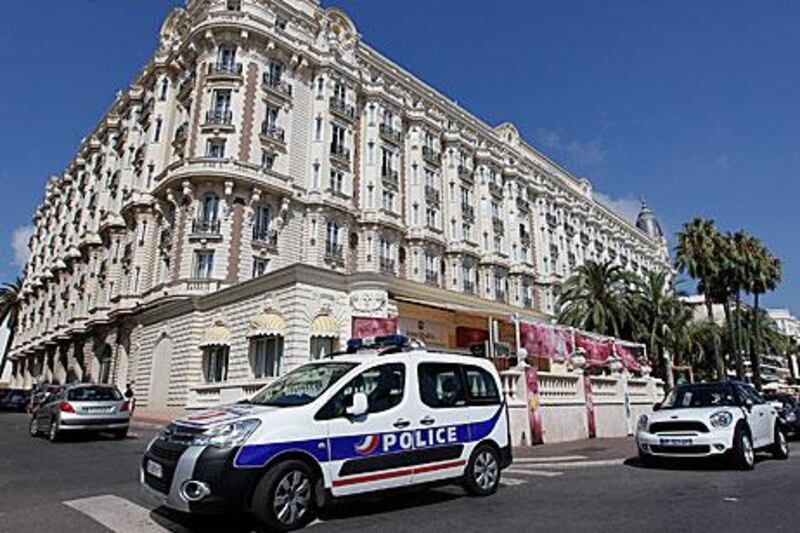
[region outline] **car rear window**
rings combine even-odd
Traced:
[[[71,401],[118,401],[122,400],[122,394],[115,388],[110,387],[91,386],[87,387],[79,387],[68,391],[67,399]]]

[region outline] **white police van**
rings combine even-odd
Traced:
[[[511,463],[509,424],[498,374],[489,360],[412,347],[402,335],[376,338],[370,343],[355,338],[348,343],[348,351],[300,366],[239,404],[189,415],[175,421],[148,445],[141,467],[141,483],[148,493],[168,508],[191,513],[248,511],[273,530],[298,529],[314,519],[317,509],[340,497],[440,482],[461,482],[472,495],[488,496],[497,490],[502,469]]]

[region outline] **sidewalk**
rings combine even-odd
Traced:
[[[626,459],[636,455],[635,441],[633,437],[590,439],[533,446],[517,447],[513,449],[514,459],[520,459],[531,458],[535,459],[560,458],[572,458],[591,461],[600,460],[609,460]]]

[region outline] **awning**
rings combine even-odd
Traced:
[[[264,313],[251,319],[248,337],[269,336],[280,336],[284,335],[285,329],[285,320],[280,316],[273,313]]]
[[[204,334],[200,344],[201,347],[220,346],[229,346],[231,335],[230,331],[224,326],[218,324],[207,329]]]
[[[311,322],[310,329],[310,335],[313,337],[339,337],[338,329],[334,320],[330,315],[324,314],[318,316]]]

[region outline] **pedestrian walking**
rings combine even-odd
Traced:
[[[136,401],[132,383],[126,383],[126,390],[124,394],[126,399],[129,403],[129,405],[131,416],[133,416]]]

